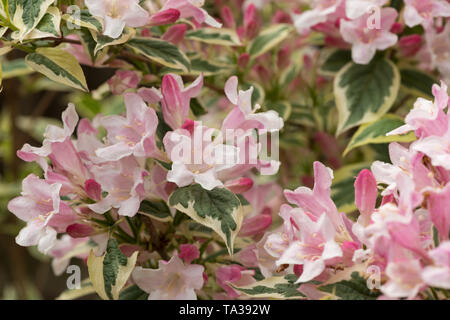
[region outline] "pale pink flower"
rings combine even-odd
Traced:
[[[343,6],[345,1],[341,0],[314,0],[312,3],[312,9],[305,11],[300,14],[293,14],[294,25],[299,33],[303,35],[309,32],[313,26],[317,25],[317,24],[326,22],[330,16],[334,14],[338,11],[339,7]]]
[[[393,26],[398,15],[397,11],[392,8],[382,8],[380,12],[380,26],[372,29],[368,27],[368,21],[370,18],[370,14],[366,14],[352,21],[341,21],[340,30],[345,41],[352,44],[352,58],[355,63],[362,64],[368,64],[372,59],[374,57],[377,50],[384,50],[396,44],[398,36],[390,32],[391,27]]]
[[[145,269],[141,267],[136,267],[132,274],[133,281],[143,290],[149,294],[148,300],[196,300],[197,298],[195,291],[203,287],[204,280],[203,275],[204,267],[200,265],[184,264],[178,256],[175,255],[167,262],[160,260],[158,269]]]
[[[85,1],[90,13],[94,16],[104,18],[104,29],[103,31],[104,35],[114,38],[118,38],[122,33],[125,26],[136,27],[140,27],[146,25],[149,21],[149,13],[139,5],[139,0],[87,0]]]
[[[444,82],[441,82],[441,86],[433,85],[432,91],[435,98],[434,102],[422,98],[418,98],[414,105],[414,107],[408,114],[405,120],[406,124],[388,133],[387,135],[394,135],[403,134],[414,130],[416,135],[418,138],[430,136],[441,136],[448,130],[448,122],[446,114],[445,115],[444,110],[448,105],[449,101],[449,97],[447,92],[448,88]]]
[[[88,206],[92,210],[97,213],[102,214],[113,208],[117,208],[119,215],[133,217],[137,212],[141,202],[146,197],[146,191],[144,185],[144,179],[148,174],[146,171],[140,168],[135,158],[130,156],[121,159],[121,160],[92,168],[92,171],[97,180],[101,185],[103,190],[108,192],[107,196],[99,201]]]
[[[442,288],[446,289],[450,289],[450,241],[446,241],[441,243],[438,247],[434,249],[429,251],[429,254],[435,264],[428,266],[423,269],[422,276],[423,280],[430,286]]]
[[[429,210],[430,217],[439,234],[440,241],[448,240],[450,231],[450,182],[444,188],[440,189],[435,188],[429,192],[428,203],[427,209]]]
[[[18,218],[28,223],[20,232],[15,241],[22,246],[31,246],[38,245],[38,249],[44,253],[48,252],[54,245],[56,241],[57,232],[64,232],[67,226],[71,224],[76,219],[76,215],[68,205],[60,200],[60,194],[61,184],[50,184],[34,175],[31,174],[22,181],[22,195],[13,199],[8,204],[8,210],[15,214]]]
[[[60,239],[56,240],[55,244],[49,252],[49,255],[53,257],[51,265],[52,265],[52,269],[55,275],[59,276],[63,274],[66,270],[69,265],[70,261],[72,257],[76,257],[82,259],[84,259],[88,257],[91,247],[87,245],[89,238],[73,238],[68,235],[63,235]],[[73,249],[80,248],[84,245],[86,245],[86,251],[76,251]]]
[[[155,134],[158,123],[158,119],[155,110],[148,107],[140,96],[134,93],[128,93],[124,95],[125,104],[127,109],[126,118],[118,115],[107,116],[100,119],[101,125],[106,128],[108,133],[107,137],[110,145],[99,149],[95,152],[97,156],[107,161],[116,161],[128,156],[133,155],[137,157],[152,157],[159,156],[160,152],[155,143]]]
[[[407,26],[412,27],[421,24],[427,27],[431,27],[432,23],[434,17],[450,17],[450,3],[445,0],[405,0],[404,19]]]
[[[381,6],[382,6],[388,2],[388,0],[345,0],[346,10],[346,14],[349,19],[355,19],[365,14],[371,13],[373,14],[375,10],[379,10]]]
[[[239,150],[234,146],[223,144],[223,139],[220,134],[216,137],[212,137],[217,131],[211,128],[206,127],[196,123],[192,129],[192,133],[184,129],[168,132],[163,140],[166,151],[169,157],[172,161],[172,167],[167,176],[167,180],[176,184],[180,187],[186,186],[195,182],[201,185],[204,189],[211,190],[217,187],[222,187],[223,183],[219,178],[220,172],[233,166],[239,161]]]
[[[369,170],[365,169],[360,172],[354,184],[355,190],[355,202],[358,209],[360,213],[361,224],[366,225],[370,222],[370,216],[373,212],[375,208],[378,193],[377,190],[377,183],[374,176]]]
[[[115,95],[121,95],[128,89],[136,89],[140,81],[140,76],[137,72],[133,71],[125,70],[117,70],[114,76],[107,81],[112,93]]]

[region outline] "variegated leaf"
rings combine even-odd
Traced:
[[[386,114],[379,119],[373,122],[362,125],[359,128],[353,136],[343,154],[344,156],[354,149],[361,146],[369,144],[377,144],[393,142],[411,142],[416,139],[414,132],[404,135],[396,135],[386,136],[387,133],[403,125],[404,123],[403,118],[393,114]]]
[[[35,53],[28,54],[25,59],[29,67],[34,70],[43,74],[52,80],[66,85],[75,88],[85,91],[88,91],[88,89],[83,72],[76,58],[66,51],[59,48],[47,47],[49,48],[38,48]]]
[[[212,44],[226,46],[241,46],[241,43],[239,37],[235,31],[231,29],[221,28],[222,29],[212,28],[199,28],[194,30],[188,31],[184,37],[189,40],[193,40],[207,43]]]
[[[96,54],[101,50],[108,46],[112,46],[126,43],[129,40],[135,36],[136,30],[132,28],[125,28],[121,36],[115,39],[108,36],[102,35],[99,34],[92,30],[90,30],[93,38],[96,42],[97,44],[94,51],[94,54]]]
[[[165,201],[161,200],[155,200],[153,201],[145,200],[141,202],[141,204],[138,213],[142,214],[159,221],[165,222],[173,220],[171,215],[170,210]]]
[[[364,123],[372,122],[379,118],[391,108],[397,97],[400,85],[400,74],[396,66],[390,61],[383,58],[374,58],[369,65],[361,65],[351,62],[341,69],[336,76],[334,83],[334,92],[339,115],[338,124],[337,135],[351,128]]]
[[[186,214],[191,218],[201,224],[214,230],[224,241],[230,254],[233,254],[234,241],[241,227],[244,213],[241,203],[238,197],[230,191],[224,188],[216,188],[210,191],[203,189],[198,183],[190,186],[180,188],[174,191],[169,199],[169,205]]]
[[[62,19],[66,20],[67,24],[70,29],[79,29],[82,27],[95,31],[97,33],[101,33],[103,29],[103,22],[102,20],[91,15],[88,10],[84,9],[85,10],[71,10],[71,12],[67,13],[62,16]]]
[[[136,37],[127,43],[126,45],[138,54],[142,55],[151,60],[157,63],[161,64],[170,68],[179,69],[185,72],[189,71],[190,65],[189,60],[184,53],[181,52],[177,47],[170,43],[165,41],[153,38],[140,38]]]
[[[277,24],[266,29],[261,32],[247,47],[247,51],[253,59],[267,52],[275,47],[284,40],[286,39],[292,30],[292,26],[285,24]]]
[[[41,20],[33,31],[29,33],[26,37],[26,39],[35,39],[47,37],[57,37],[61,36],[60,26],[61,20],[61,14],[58,8],[51,6],[47,11]],[[14,38],[14,33],[13,36]]]
[[[411,68],[401,68],[400,70],[402,87],[408,91],[418,96],[422,96],[425,95],[431,98],[433,97],[432,91],[431,91],[433,84],[437,83],[437,81],[427,73],[424,72],[417,69]]]
[[[367,283],[365,278],[360,275],[360,273],[355,271],[351,274],[351,278],[348,280],[342,280],[338,282],[332,284],[326,285],[319,287],[322,292],[332,293],[336,297],[342,300],[376,300],[380,293],[379,291],[373,291],[368,288]]]
[[[285,276],[274,276],[254,283],[250,285],[238,287],[230,283],[230,286],[236,290],[252,298],[259,299],[298,299],[305,296],[297,290],[301,284],[294,284],[298,277],[294,275],[287,275]]]
[[[92,284],[89,278],[82,281],[79,289],[68,289],[61,293],[56,299],[57,300],[72,300],[80,298],[95,293],[95,289]]]
[[[9,11],[12,25],[13,24],[18,30],[17,40],[21,41],[36,27],[44,16],[48,9],[55,1],[53,0],[35,0],[31,1],[27,0],[9,0]]]
[[[105,300],[115,300],[119,299],[119,295],[121,290],[125,285],[135,266],[138,254],[138,251],[134,252],[130,258],[128,258],[121,252],[115,239],[109,239],[106,250],[103,256],[97,257],[92,250],[87,261],[90,280],[98,295]]]

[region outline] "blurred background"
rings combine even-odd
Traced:
[[[11,199],[19,195],[21,190],[21,182],[30,172],[42,177],[42,170],[35,163],[27,163],[16,157],[16,151],[26,143],[36,146],[41,146],[43,134],[47,125],[52,124],[61,125],[61,114],[70,102],[75,103],[80,117],[86,117],[91,118],[98,113],[108,114],[121,112],[124,108],[122,99],[117,97],[95,100],[88,94],[72,91],[66,87],[53,82],[44,77],[32,72],[26,65],[21,52],[11,51],[2,61],[3,79],[0,97],[0,299],[53,299],[59,296],[66,288],[67,273],[57,277],[53,273],[51,266],[51,258],[40,254],[35,247],[26,248],[18,246],[15,242],[15,238],[19,231],[25,224],[8,211],[7,204]],[[102,87],[98,87],[114,74],[114,69],[92,69],[86,66],[84,70],[90,88],[94,96],[101,96]],[[72,264],[82,265],[83,261],[73,259]],[[82,279],[87,277],[86,268],[82,268]]]

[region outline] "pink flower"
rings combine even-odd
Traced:
[[[60,239],[56,240],[55,244],[49,252],[49,255],[53,257],[51,265],[53,270],[54,274],[58,276],[62,275],[66,270],[69,265],[71,258],[76,257],[82,259],[87,258],[92,247],[88,245],[89,238],[79,238],[75,239],[67,235],[63,235]],[[79,250],[84,246],[85,250]]]
[[[298,15],[293,15],[294,25],[299,33],[303,35],[309,32],[312,27],[320,23],[326,22],[330,17],[336,13],[345,2],[341,0],[317,0],[313,2],[313,9],[305,11]]]
[[[86,0],[85,3],[88,8],[90,13],[94,16],[100,17],[104,19],[104,35],[114,38],[118,38],[122,33],[126,25],[132,27],[140,27],[146,25],[149,21],[149,13],[139,5],[139,0]]]
[[[184,40],[187,29],[187,28],[186,24],[178,24],[173,26],[169,27],[162,37],[163,40],[168,41],[176,45],[180,43]]]
[[[374,176],[369,170],[365,169],[360,172],[354,184],[355,190],[355,199],[356,205],[360,213],[361,221],[362,225],[367,225],[370,220],[370,216],[375,209],[378,192],[377,191],[377,183]]]
[[[404,15],[405,22],[409,27],[413,27],[420,24],[424,25],[426,27],[430,27],[432,23],[432,19],[435,17],[450,17],[450,3],[445,0],[405,0],[405,4]]]
[[[204,280],[203,275],[204,267],[200,265],[185,265],[179,257],[175,255],[167,262],[160,260],[158,269],[145,269],[141,267],[136,267],[132,274],[133,281],[143,290],[149,294],[148,300],[197,300],[195,291],[203,287]]]
[[[218,268],[215,275],[217,283],[220,287],[226,291],[228,297],[233,298],[237,298],[240,294],[229,285],[230,283],[236,286],[244,286],[252,284],[257,281],[253,277],[256,271],[252,270],[248,270],[238,265],[232,265],[228,266],[223,266]]]
[[[297,281],[297,283],[310,281],[317,277],[324,271],[327,264],[332,261],[343,256],[343,252],[339,245],[335,240],[336,231],[326,214],[321,215],[316,221],[312,220],[305,212],[298,211],[296,216],[300,229],[296,235],[297,240],[290,243],[288,247],[277,261],[277,265],[290,264],[299,265],[303,265],[303,272]]]
[[[178,10],[170,8],[170,9],[160,11],[151,16],[149,23],[151,25],[156,26],[169,24],[174,22],[178,20],[180,16],[180,12]]]
[[[253,236],[264,233],[272,224],[272,215],[262,213],[253,217],[245,217],[241,228],[239,232],[239,236],[246,237]]]
[[[430,191],[428,199],[428,208],[430,215],[430,217],[439,234],[440,241],[449,240],[450,226],[450,182],[445,187],[441,189],[437,189]]]
[[[111,90],[114,95],[121,95],[128,89],[136,89],[140,81],[140,77],[138,73],[133,71],[123,70],[118,70],[113,77],[108,80],[108,84]]]
[[[96,155],[101,158],[108,161],[116,161],[128,156],[133,155],[137,157],[149,157],[159,155],[159,151],[156,146],[155,141],[155,134],[158,123],[158,119],[155,111],[147,106],[140,96],[134,93],[128,93],[124,95],[127,112],[126,118],[116,115],[107,116],[100,119],[101,125],[107,129],[109,146],[96,150]]]
[[[426,267],[423,269],[422,276],[423,280],[430,286],[442,288],[446,289],[450,289],[450,241],[446,241],[441,243],[438,247],[428,252],[430,256],[433,260],[434,264]]]
[[[414,105],[414,108],[410,111],[405,120],[406,124],[388,133],[387,135],[392,135],[403,134],[408,132],[414,130],[417,137],[440,136],[446,132],[448,128],[448,122],[447,117],[444,112],[444,109],[448,106],[449,98],[447,91],[448,90],[447,85],[443,82],[441,82],[441,86],[433,85],[432,91],[435,98],[434,102],[422,98],[418,98]]]
[[[200,7],[204,5],[204,0],[166,0],[161,10],[165,10],[171,8],[176,9],[180,11],[180,18],[188,18],[192,17],[198,24],[204,23],[215,28],[219,28],[223,25],[219,23],[212,17],[203,9]]]
[[[421,36],[417,34],[412,34],[414,35],[409,35],[401,37],[398,44],[402,55],[406,57],[410,57],[414,56],[418,53],[421,48],[422,44],[422,38]]]
[[[133,217],[137,212],[141,201],[146,197],[146,191],[144,185],[144,179],[148,174],[145,170],[141,169],[134,157],[130,156],[117,161],[92,168],[94,175],[104,191],[108,192],[107,196],[96,203],[87,206],[96,213],[102,214],[113,208],[118,208],[118,215]]]
[[[203,75],[200,75],[192,84],[185,88],[182,79],[179,75],[172,74],[168,74],[163,77],[161,88],[161,91],[163,98],[161,102],[161,106],[165,122],[173,129],[181,128],[188,116],[190,108],[190,100],[199,95],[203,85]]]
[[[216,137],[212,137],[218,131],[195,123],[195,127],[192,128],[192,133],[184,129],[168,132],[163,140],[166,151],[169,157],[172,161],[172,167],[167,176],[167,180],[176,184],[180,187],[189,185],[194,182],[200,184],[204,189],[211,190],[217,187],[222,187],[223,183],[219,178],[219,174],[226,169],[234,166],[239,160],[238,149],[234,146],[223,144],[223,138],[220,134]]]
[[[340,30],[345,41],[352,44],[352,58],[355,63],[362,64],[368,64],[374,56],[377,50],[384,50],[394,45],[397,41],[398,36],[390,32],[391,27],[393,26],[398,15],[397,11],[392,8],[381,8],[380,26],[372,29],[368,28],[368,22],[370,19],[370,14],[366,14],[352,21],[341,21]]]
[[[50,184],[34,175],[31,174],[22,181],[22,195],[11,200],[8,204],[8,210],[15,214],[18,218],[28,223],[20,232],[15,241],[22,246],[31,246],[38,245],[38,249],[45,254],[52,248],[56,241],[57,232],[64,232],[66,227],[75,221],[76,216],[70,207],[60,200],[60,194],[61,184]]]
[[[200,257],[200,253],[198,249],[195,245],[189,244],[184,244],[180,245],[180,252],[178,256],[182,259],[183,259],[186,264],[189,264],[194,260]]]
[[[346,7],[346,14],[349,19],[354,19],[358,18],[364,14],[373,13],[374,10],[378,10],[382,6],[388,2],[387,0],[347,0],[345,1]]]

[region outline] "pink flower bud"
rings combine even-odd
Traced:
[[[155,26],[162,25],[166,25],[174,22],[178,20],[180,16],[180,11],[176,9],[170,8],[171,9],[164,10],[157,13],[153,15],[150,19],[150,20],[149,24]]]
[[[162,96],[160,91],[158,89],[154,88],[141,87],[137,92],[138,94],[145,102],[153,104],[156,104],[162,100]]]
[[[237,62],[240,68],[244,69],[247,65],[250,59],[250,55],[248,53],[244,53],[240,55]]]
[[[140,78],[137,72],[125,70],[118,70],[114,76],[106,82],[109,84],[111,91],[114,95],[121,95],[128,89],[136,89],[140,81]]]
[[[252,188],[253,184],[253,180],[250,178],[243,177],[238,179],[226,182],[225,185],[229,190],[236,194],[240,194],[245,192]]]
[[[162,37],[163,40],[168,41],[176,45],[183,41],[186,33],[187,27],[185,24],[179,24],[169,27]]]
[[[92,126],[91,122],[88,119],[84,118],[79,121],[79,122],[77,130],[77,135],[84,134],[91,134],[96,135],[98,134],[98,130]]]
[[[194,121],[190,119],[186,119],[185,123],[183,124],[181,128],[188,131],[191,135],[193,135],[195,126],[195,121]]]
[[[180,245],[180,250],[179,257],[184,260],[185,264],[189,264],[194,260],[200,257],[200,253],[196,246],[191,244],[184,244]]]
[[[235,20],[233,14],[231,10],[228,6],[224,6],[221,11],[221,16],[225,27],[234,29],[236,25]]]
[[[397,34],[400,34],[403,30],[403,25],[400,23],[397,22],[393,24],[390,30],[390,32]]]
[[[254,5],[255,4],[250,4],[250,5],[246,7],[244,14],[244,28],[245,34],[248,39],[252,39],[253,38],[258,34],[260,25],[259,20],[258,14]]]
[[[295,275],[299,277],[302,275],[303,271],[303,265],[295,264],[293,270]]]
[[[285,46],[287,47],[285,47],[278,51],[277,58],[277,64],[279,69],[282,70],[290,65],[291,60],[290,59],[290,55],[291,53],[289,47]]]
[[[89,179],[85,181],[85,191],[89,198],[93,200],[99,201],[101,198],[102,188],[100,184],[98,183],[93,179]]]
[[[376,205],[377,195],[377,184],[375,178],[370,170],[364,169],[359,174],[354,184],[355,190],[355,202],[358,209],[359,210],[363,220],[362,222],[364,226],[370,222],[370,216],[374,210]]]
[[[278,10],[274,15],[272,19],[272,23],[275,24],[285,23],[286,24],[292,24],[293,22],[291,17],[288,13],[281,10]]]
[[[82,238],[87,237],[93,234],[94,230],[91,226],[84,224],[80,224],[76,223],[76,224],[69,225],[66,230],[66,233],[72,237],[73,238]]]
[[[422,45],[422,38],[421,36],[417,34],[413,34],[413,35],[404,36],[399,39],[399,43],[398,43],[400,50],[401,54],[406,57],[410,57],[416,55],[417,53],[420,49]]]
[[[259,214],[259,215],[249,218],[244,219],[239,235],[243,237],[253,236],[262,233],[270,227],[272,223],[272,218],[270,215],[264,214]]]

